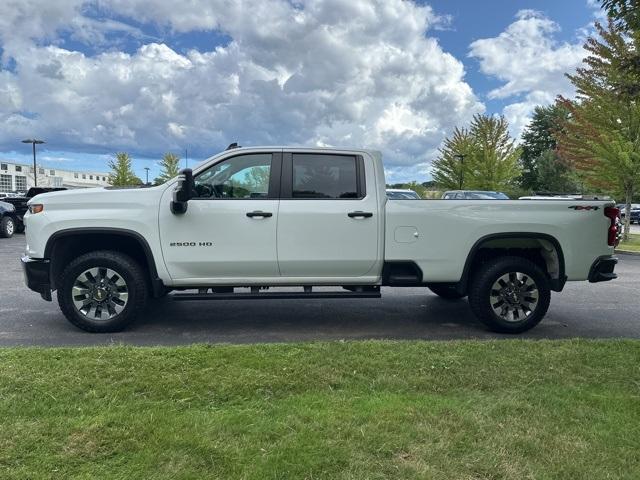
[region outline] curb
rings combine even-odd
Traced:
[[[615,254],[627,255],[632,256],[640,256],[640,252],[633,251],[621,250],[616,249],[615,252]]]

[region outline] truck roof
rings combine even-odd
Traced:
[[[303,151],[324,152],[359,152],[368,153],[377,156],[381,156],[381,152],[377,150],[354,147],[339,147],[317,146],[297,146],[275,145],[261,145],[257,146],[240,146],[224,150],[207,158],[213,158],[221,154],[227,153],[231,151],[236,152],[263,150]]]

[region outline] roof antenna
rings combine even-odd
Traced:
[[[235,143],[231,143],[226,149],[226,150],[230,150],[238,148],[241,148],[241,146],[239,146],[237,142],[233,142]]]

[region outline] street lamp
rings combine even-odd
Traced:
[[[463,177],[464,159],[466,155],[464,154],[457,154],[453,156],[460,160],[460,168],[459,185],[459,189],[462,190],[463,186]]]
[[[43,144],[46,142],[33,138],[35,139],[28,139],[22,140],[22,143],[32,143],[33,159],[34,181],[34,186],[37,187],[37,177],[36,156],[36,149],[35,145],[38,144]]]
[[[146,185],[150,184],[149,183],[149,172],[150,168],[148,167],[144,167],[144,168],[146,171]]]

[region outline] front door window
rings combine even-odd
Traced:
[[[255,199],[268,198],[272,157],[272,154],[249,154],[231,158],[214,165],[195,177],[195,184],[196,198],[209,199],[213,198],[226,199]]]

